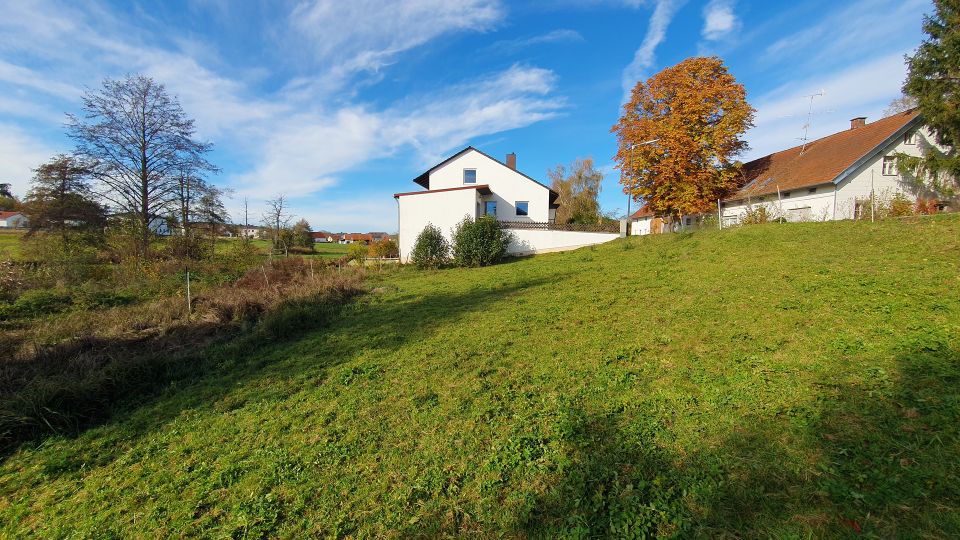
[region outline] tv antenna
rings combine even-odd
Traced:
[[[813,114],[813,107],[814,99],[818,97],[823,97],[826,91],[822,88],[819,92],[803,97],[809,98],[809,104],[807,116],[805,124],[803,126],[803,135],[800,139],[803,143],[800,154],[801,156],[805,152],[806,146],[809,140],[808,134],[812,119]]]

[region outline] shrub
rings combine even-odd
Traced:
[[[491,216],[484,216],[478,219],[474,220],[468,216],[458,224],[453,233],[452,251],[454,263],[460,266],[485,266],[498,261],[504,257],[511,240],[511,235],[500,228],[499,224],[496,219]]]
[[[349,245],[347,251],[347,256],[349,260],[353,260],[362,265],[368,257],[370,249],[368,245],[362,242],[356,242]]]
[[[449,257],[450,246],[439,229],[431,224],[428,224],[418,236],[411,254],[411,258],[414,264],[419,268],[436,268],[446,263]]]
[[[741,220],[741,224],[747,225],[752,224],[762,224],[772,222],[784,222],[785,220],[782,216],[778,215],[778,211],[765,205],[761,205],[753,207],[749,207]]]
[[[382,258],[395,258],[399,257],[399,248],[396,242],[389,238],[384,238],[371,246],[371,251],[375,257]]]
[[[67,310],[72,302],[71,295],[47,289],[36,289],[27,291],[20,295],[14,303],[0,306],[0,319],[19,318],[32,318],[61,312]]]

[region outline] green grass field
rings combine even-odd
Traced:
[[[8,230],[4,231],[0,231],[0,259],[17,257],[20,253],[21,247],[21,242],[24,232],[22,231],[13,231]]]
[[[308,257],[314,257],[335,259],[346,255],[350,245],[341,244],[317,243],[315,246],[316,253],[304,255]],[[270,242],[267,240],[256,239],[251,241],[254,246],[265,252],[269,252],[270,246]],[[230,246],[232,242],[239,241],[238,239],[226,239],[220,238],[217,243],[217,252],[225,250]]]
[[[333,323],[282,342],[239,352],[222,345],[208,352],[223,357],[216,372],[165,387],[160,395],[118,408],[111,421],[70,438],[56,437],[14,451],[0,464],[0,526],[5,537],[414,537],[467,536],[471,537],[944,538],[960,534],[960,218],[942,216],[876,224],[855,222],[770,225],[622,240],[592,249],[514,260],[494,267],[420,272],[407,268],[371,277],[370,292],[344,307]]]

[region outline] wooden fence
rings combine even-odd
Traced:
[[[558,231],[587,232],[620,233],[620,225],[617,221],[595,224],[560,224],[549,222],[515,221],[499,221],[501,229],[543,230]]]

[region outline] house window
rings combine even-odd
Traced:
[[[516,209],[516,216],[528,216],[528,201],[518,201],[515,203]]]
[[[491,216],[496,216],[496,209],[497,205],[496,201],[484,201],[484,215]]]
[[[807,192],[811,194],[816,193],[817,189],[817,188],[813,187],[815,188],[809,188]]]
[[[916,143],[916,132],[909,132],[904,135],[903,142],[906,145],[915,145]]]
[[[475,169],[463,169],[463,184],[476,184],[476,180],[477,178]]]
[[[893,156],[884,156],[882,164],[882,174],[885,176],[894,176],[897,174],[896,167],[896,158]]]
[[[783,192],[783,197],[790,197],[790,193],[788,190],[787,192]]]

